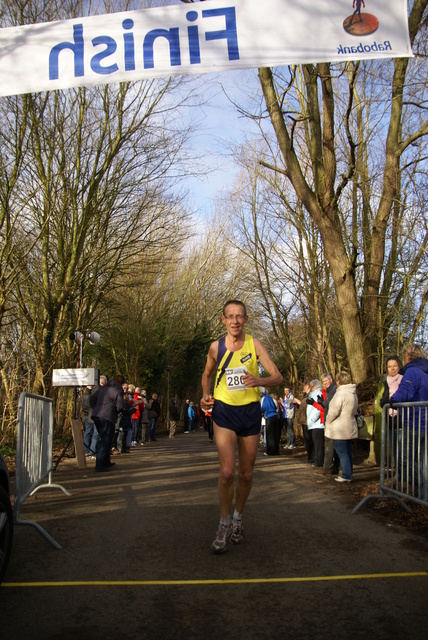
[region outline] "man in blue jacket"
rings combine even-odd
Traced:
[[[272,397],[269,395],[264,387],[259,387],[261,395],[261,411],[265,418],[266,424],[265,423],[266,435],[266,451],[264,455],[279,455],[280,436],[279,429],[278,410]]]
[[[406,439],[403,444],[403,468],[409,481],[413,479],[419,487],[419,497],[424,500],[428,500],[428,476],[425,457],[425,445],[427,414],[427,407],[412,407],[408,412],[406,408],[402,409],[403,436]],[[428,360],[425,356],[424,350],[419,345],[409,344],[403,348],[403,358],[404,366],[399,373],[403,375],[398,390],[390,397],[390,404],[399,403],[405,403],[428,402]],[[407,448],[409,452],[409,461],[407,461]],[[401,459],[401,450],[399,455]]]

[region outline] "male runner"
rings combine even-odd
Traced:
[[[213,553],[221,553],[225,551],[228,538],[235,544],[243,542],[242,514],[245,503],[251,490],[254,466],[257,453],[261,426],[261,414],[259,386],[275,386],[282,383],[283,378],[263,344],[257,339],[243,332],[248,319],[245,306],[240,300],[230,300],[224,306],[221,321],[225,325],[227,334],[210,345],[205,369],[202,378],[202,388],[203,394],[200,405],[204,409],[213,407],[212,415],[215,441],[219,457],[220,467],[218,486],[220,509],[220,522],[216,537],[211,547]],[[236,445],[238,445],[238,479],[236,491],[235,508],[232,522],[230,516],[234,492],[235,460]],[[264,378],[259,378],[258,362],[270,376]],[[214,375],[214,399],[210,394]]]

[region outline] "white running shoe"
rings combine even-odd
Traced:
[[[234,544],[238,544],[243,542],[244,541],[243,530],[242,519],[233,519],[232,522],[232,531],[230,535],[230,539]]]
[[[216,537],[211,546],[211,550],[215,553],[218,554],[222,553],[226,551],[227,541],[231,534],[231,530],[232,530],[230,522],[226,523],[221,523],[220,521],[219,527],[216,534]]]

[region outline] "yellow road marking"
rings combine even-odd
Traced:
[[[103,586],[181,586],[204,585],[234,585],[257,584],[273,584],[314,582],[375,579],[419,577],[428,577],[428,571],[415,572],[385,573],[330,576],[299,577],[279,578],[217,579],[175,580],[153,580],[119,581],[71,581],[67,582],[63,581],[41,582],[17,582],[3,583],[0,587],[7,588],[52,587],[74,587]]]

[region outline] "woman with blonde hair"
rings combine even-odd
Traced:
[[[330,402],[325,425],[325,436],[334,440],[334,448],[339,457],[342,470],[342,475],[334,479],[338,482],[345,483],[353,482],[353,462],[352,441],[358,437],[358,429],[356,419],[358,408],[358,401],[355,384],[350,383],[350,377],[347,372],[341,371],[336,378],[337,390]]]

